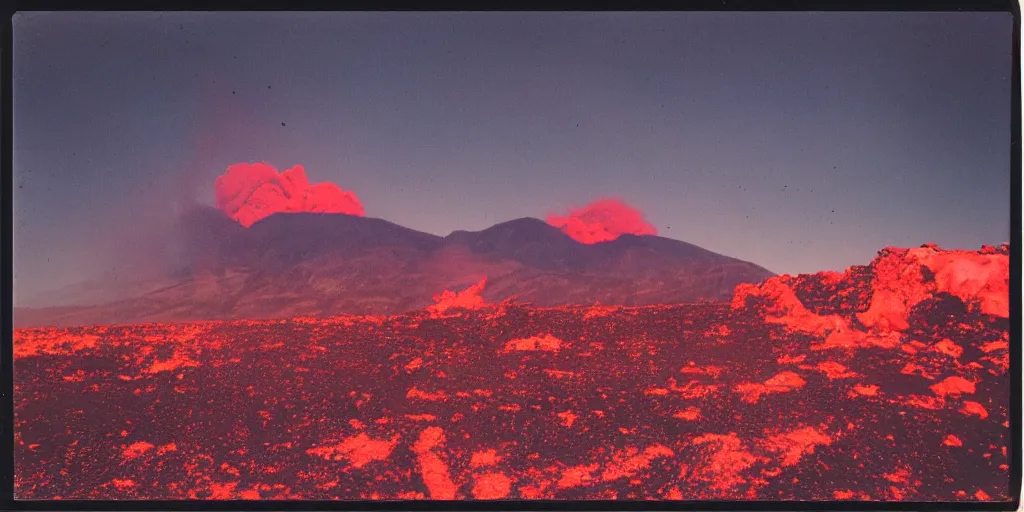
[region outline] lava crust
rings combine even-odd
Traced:
[[[645,499],[1009,501],[1008,255],[1006,246],[969,252],[927,248],[883,251],[871,265],[837,273],[772,278],[758,285],[741,285],[732,304],[539,308],[517,303],[487,304],[472,298],[486,283],[460,294],[442,294],[431,308],[403,315],[19,329],[15,333],[15,493],[18,499]]]

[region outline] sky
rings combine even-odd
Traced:
[[[501,221],[560,213],[602,197],[617,197],[643,212],[660,234],[764,266],[777,273],[807,273],[867,263],[885,246],[913,247],[929,241],[950,248],[972,248],[1009,241],[1012,19],[1007,13],[64,13],[20,13],[14,17],[14,291],[17,298],[110,274],[141,276],[153,251],[169,251],[168,226],[191,201],[214,205],[213,182],[232,163],[264,161],[282,170],[301,163],[312,182],[329,181],[357,194],[368,215],[434,234],[483,229]]]

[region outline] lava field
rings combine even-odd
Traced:
[[[590,306],[539,308],[513,302],[484,304],[477,288],[442,295],[431,308],[400,315],[19,329],[14,332],[16,498],[21,499],[297,499],[416,500],[421,499],[824,500],[1010,501],[1009,251],[1006,245],[968,252],[926,247],[885,250],[870,264],[840,273],[774,277],[758,285],[739,285],[732,303],[630,307]]]

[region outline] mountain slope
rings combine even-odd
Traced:
[[[149,287],[150,293],[90,308],[16,311],[15,319],[19,326],[290,317],[298,315],[396,314],[430,305],[435,294],[488,279],[483,298],[496,303],[511,297],[539,306],[600,303],[604,304],[641,305],[729,299],[738,283],[755,283],[774,275],[761,267],[712,252],[684,242],[660,237],[625,235],[613,241],[589,245],[578,242],[541,220],[526,218],[505,222],[477,232],[457,231],[443,238],[378,219],[336,214],[297,213],[273,215],[247,228],[225,220],[218,210],[200,209],[183,218],[180,235],[186,246],[186,269]]]
[[[456,231],[443,240],[446,247],[462,247],[478,255],[511,259],[529,267],[547,270],[580,270],[586,267],[596,254],[591,247],[577,242],[556,228],[540,220],[532,218],[522,218],[498,224],[479,232]]]

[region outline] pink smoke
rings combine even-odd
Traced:
[[[657,229],[645,219],[643,213],[620,200],[607,198],[597,200],[583,207],[570,210],[565,216],[549,215],[546,222],[558,228],[574,239],[582,243],[591,244],[613,240],[624,234],[645,235],[657,235]]]
[[[229,217],[247,227],[275,213],[295,212],[336,213],[360,216],[365,216],[364,207],[354,192],[344,190],[332,183],[324,182],[311,185],[302,166],[297,165],[279,174],[271,164],[261,163],[237,163],[228,167],[226,173],[215,180],[216,205]]]

